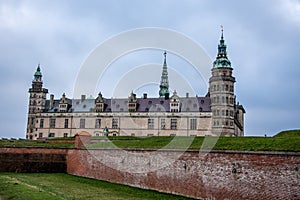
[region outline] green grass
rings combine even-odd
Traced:
[[[58,148],[70,148],[74,147],[74,144],[55,143],[53,143],[43,141],[29,140],[0,140],[0,147],[33,147]]]
[[[217,150],[229,150],[252,151],[283,151],[300,152],[300,136],[288,137],[236,137],[195,137],[153,137],[107,137],[110,139],[105,142],[100,142],[91,144],[86,147],[89,148],[146,148],[144,149],[150,148],[159,149],[163,148],[170,149],[182,149],[187,148],[200,150],[198,149],[208,150],[212,149]]]
[[[282,131],[275,135],[274,137],[282,137],[289,138],[300,137],[300,130],[288,130],[286,131]]]
[[[184,197],[161,193],[154,191],[139,189],[127,186],[100,181],[93,179],[78,177],[66,174],[46,174],[34,173],[32,174],[28,173],[0,173],[0,196],[6,200],[38,200],[42,199],[53,200],[99,200],[103,199],[108,200],[148,200],[152,199],[167,200],[179,200],[190,199]]]
[[[163,148],[170,149],[187,149],[185,148],[200,150],[198,149],[230,150],[253,151],[281,151],[300,152],[300,130],[291,130],[289,131],[284,131],[279,133],[273,137],[201,137],[180,137],[162,136],[144,137],[122,136],[96,137],[92,137],[92,139],[97,139],[102,140],[101,142],[93,143],[87,146],[87,148],[130,148],[159,149]],[[60,148],[73,148],[75,144],[51,143],[42,141],[22,140],[21,141],[15,140],[0,140],[0,147],[37,147]],[[73,138],[65,138],[67,141]]]

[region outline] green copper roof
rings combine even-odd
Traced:
[[[42,75],[40,68],[40,64],[39,63],[36,71],[34,75],[34,81],[41,81]]]
[[[232,68],[231,65],[231,63],[228,58],[227,55],[226,47],[225,42],[223,35],[223,29],[222,27],[222,32],[220,42],[218,46],[218,54],[216,58],[216,59],[213,64],[213,68],[222,68],[220,67]]]
[[[166,93],[169,93],[169,87],[168,74],[167,67],[166,58],[166,54],[167,54],[165,50],[164,55],[164,60],[162,73],[160,85],[159,96],[163,98],[163,96],[164,98]]]

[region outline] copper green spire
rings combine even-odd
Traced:
[[[168,74],[167,67],[166,56],[167,54],[165,50],[164,55],[164,60],[162,73],[160,85],[159,96],[162,98],[164,98],[167,93],[169,93],[169,87]]]
[[[228,58],[226,48],[223,32],[224,32],[223,27],[222,25],[221,28],[221,37],[220,42],[218,46],[218,53],[216,57],[216,59],[213,64],[213,66],[214,68],[227,67],[231,68],[231,63]]]
[[[41,81],[42,79],[42,74],[40,69],[40,65],[39,63],[36,71],[34,75],[34,81]]]

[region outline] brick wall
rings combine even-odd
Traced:
[[[67,149],[59,149],[37,148],[0,148],[0,172],[45,172],[49,173],[50,172],[58,172],[62,173],[66,172],[67,166],[66,157],[67,153]]]
[[[129,185],[141,188],[150,189],[192,197],[198,198],[217,199],[300,199],[300,153],[286,153],[276,152],[272,153],[260,152],[228,152],[216,151],[208,153],[195,151],[153,150],[143,150],[133,149],[129,150],[107,149],[90,150],[82,149],[59,149],[37,148],[0,148],[0,171],[21,172],[66,172],[70,174]]]
[[[150,150],[129,150],[125,151],[119,150],[81,150],[71,149],[68,154],[68,173],[80,176],[89,177],[133,186],[143,188],[198,198],[219,199],[300,199],[300,168],[300,153],[276,153],[254,152],[222,152],[200,153],[197,151],[186,151],[186,152],[162,150],[158,151]]]

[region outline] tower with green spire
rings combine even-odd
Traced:
[[[39,63],[38,66],[35,73],[34,72],[34,77],[32,82],[32,86],[29,90],[29,95],[30,93],[29,100],[28,120],[27,129],[27,139],[33,139],[37,137],[38,136],[33,134],[36,124],[36,113],[40,113],[44,111],[46,103],[46,95],[48,92],[48,90],[44,88],[43,89],[42,75]]]
[[[160,85],[159,96],[160,98],[164,98],[165,96],[169,94],[169,88],[168,73],[167,69],[166,54],[167,54],[165,50],[164,55],[164,59],[163,68],[162,72]]]
[[[232,75],[233,67],[232,69],[231,63],[228,58],[223,32],[223,28],[222,26],[221,34],[221,38],[218,47],[218,52],[212,68],[212,75],[209,80],[209,92],[211,100],[212,122],[212,131],[213,135],[220,135],[231,136],[235,135],[235,118],[234,120],[235,112],[235,102],[234,87],[235,79]]]

